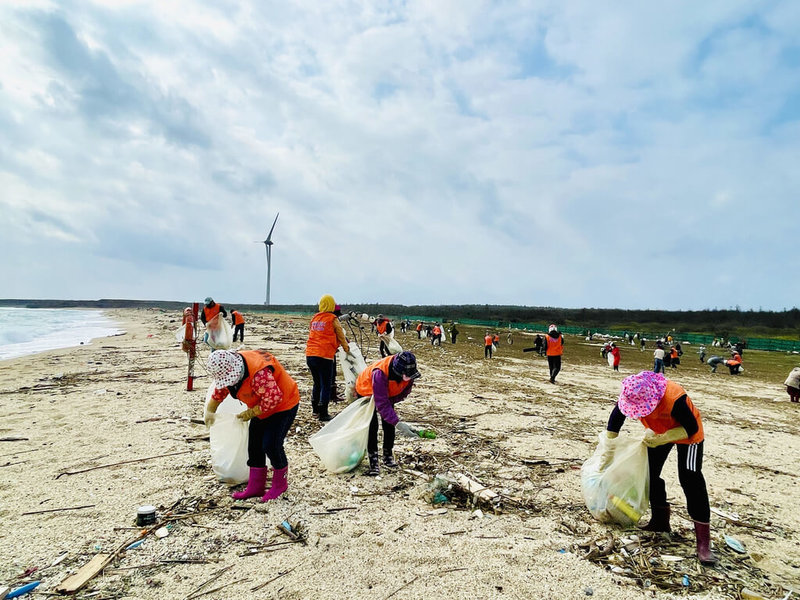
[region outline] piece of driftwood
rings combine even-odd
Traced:
[[[500,501],[500,496],[492,490],[481,484],[480,483],[469,478],[466,475],[459,473],[454,474],[456,484],[465,491],[473,495],[474,499],[477,501],[483,501],[494,504]]]
[[[105,568],[117,554],[115,552],[110,554],[96,554],[90,561],[84,565],[74,574],[65,579],[56,589],[56,592],[69,594],[75,593],[85,586],[88,582]]]
[[[101,465],[73,471],[63,471],[56,476],[56,480],[63,475],[72,475],[91,471],[105,468],[127,464],[138,463],[154,459],[184,454],[193,452],[195,450],[184,450],[186,451],[181,451],[169,453],[136,459]]]
[[[58,512],[68,511],[73,510],[78,510],[90,508],[97,506],[93,504],[94,505],[85,505],[73,507],[68,507],[27,512],[21,513],[22,516],[29,515]]]
[[[242,582],[249,581],[249,578],[242,578],[226,584],[217,587],[207,591],[200,592],[190,596],[187,596],[186,600],[192,600],[218,591],[225,588]]]
[[[229,565],[218,570],[214,572],[210,578],[206,580],[199,586],[194,590],[187,595],[184,600],[187,600],[200,591],[209,584],[217,579],[221,575],[232,568],[235,565]]]
[[[291,572],[297,568],[296,566],[290,569],[279,573],[279,574],[265,582],[256,586],[252,587],[250,591],[255,592],[263,588],[270,583]]]
[[[29,439],[30,438],[16,437],[2,437],[1,439],[0,437],[0,442],[9,442],[24,441],[28,441]]]

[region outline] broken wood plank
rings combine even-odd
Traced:
[[[56,592],[69,594],[77,592],[106,567],[117,553],[107,554],[101,554],[96,555],[87,563],[74,574],[67,578],[60,584],[56,588]]]
[[[458,472],[455,476],[456,483],[463,489],[472,495],[476,500],[480,500],[491,503],[495,503],[500,501],[500,496],[490,489],[476,481],[469,478],[465,475]]]

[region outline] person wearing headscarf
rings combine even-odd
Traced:
[[[795,403],[800,402],[800,367],[794,367],[785,381],[786,390],[790,398],[790,401]]]
[[[544,337],[545,351],[548,361],[550,376],[550,383],[555,384],[556,377],[560,371],[563,352],[564,339],[562,334],[558,331],[555,324],[550,324],[548,330],[548,334]]]
[[[348,354],[350,349],[339,319],[335,313],[336,303],[333,297],[329,294],[325,294],[320,299],[318,304],[319,310],[311,319],[305,354],[308,367],[313,379],[312,396],[312,413],[321,421],[329,421],[331,417],[328,409],[331,396],[335,353],[340,345]]]
[[[215,303],[212,297],[206,297],[204,301],[204,306],[200,313],[201,320],[205,325],[220,313],[222,313],[223,317],[227,318],[227,312],[222,305]]]
[[[375,411],[369,426],[367,447],[369,462],[369,468],[366,474],[370,476],[376,476],[380,474],[378,450],[378,415],[380,415],[383,432],[383,465],[393,470],[399,467],[392,455],[396,432],[411,437],[416,437],[416,432],[407,424],[401,421],[395,409],[395,405],[405,399],[411,391],[414,381],[421,376],[414,354],[408,351],[403,351],[395,355],[386,357],[369,365],[357,378],[355,389],[358,397],[372,396],[375,403]]]
[[[673,447],[677,447],[679,481],[686,497],[688,513],[694,522],[696,537],[697,556],[702,564],[714,564],[717,560],[710,549],[710,509],[706,483],[702,472],[704,433],[701,415],[682,386],[659,373],[644,371],[625,378],[622,382],[621,393],[607,423],[607,436],[612,439],[617,436],[626,418],[638,418],[645,428],[643,442],[647,447],[650,481],[649,496],[652,518],[642,529],[655,532],[670,532],[670,506],[667,500],[665,481],[661,478],[662,469]],[[613,456],[603,456],[603,463],[608,464]]]
[[[288,489],[288,461],[284,448],[284,441],[297,414],[299,403],[299,391],[296,383],[273,355],[263,350],[241,351],[217,350],[210,353],[207,364],[208,371],[214,378],[215,389],[209,402],[204,417],[205,424],[210,427],[214,424],[218,407],[229,394],[244,403],[248,408],[237,415],[238,419],[249,422],[248,456],[249,478],[245,490],[233,494],[234,500],[261,496],[264,502],[276,499]],[[265,490],[269,468],[265,465],[268,457],[273,470],[271,486]]]
[[[615,342],[611,342],[611,350],[610,352],[613,357],[613,371],[619,371],[620,357],[620,349],[617,347]]]

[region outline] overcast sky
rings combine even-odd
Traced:
[[[421,1],[393,2],[164,2],[5,0],[0,6],[0,252],[0,298],[201,300],[209,294],[225,304],[264,302],[266,273],[263,239],[280,211],[273,238],[272,303],[314,303],[325,292],[342,302],[517,304],[539,306],[693,309],[733,307],[780,310],[800,305],[800,2],[692,1],[667,3],[556,1],[526,2]]]

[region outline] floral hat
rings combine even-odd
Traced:
[[[667,379],[663,374],[650,371],[645,371],[626,377],[622,382],[622,389],[618,401],[619,410],[628,418],[642,418],[651,414],[655,409],[666,391]]]
[[[215,385],[216,389],[222,389],[237,383],[242,377],[244,373],[244,361],[241,355],[236,352],[225,350],[218,350],[212,352],[209,356],[207,363],[208,370],[215,380]]]

